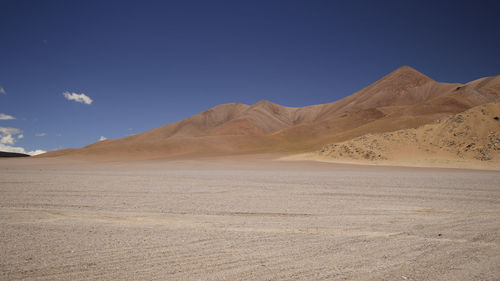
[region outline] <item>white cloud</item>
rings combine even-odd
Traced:
[[[103,141],[107,139],[106,137],[102,136],[99,138],[99,141]]]
[[[75,93],[71,93],[67,91],[63,93],[63,95],[66,99],[71,100],[89,105],[94,101],[89,97],[83,93],[79,94]]]
[[[6,92],[4,88],[0,86],[0,94],[6,94]]]
[[[20,130],[16,128],[0,127],[0,144],[13,144],[15,143],[15,139],[11,136],[18,134],[22,133],[21,132]]]
[[[10,152],[27,154],[32,156],[44,153],[46,153],[46,151],[42,150],[25,151],[25,149],[21,147],[18,147],[8,146],[0,143],[0,151],[6,152]]]
[[[22,131],[16,128],[2,127],[0,127],[0,128],[0,134],[20,134],[21,132]]]
[[[16,118],[10,115],[4,114],[5,113],[0,113],[0,120],[11,120],[16,119]]]
[[[15,137],[17,134],[17,138],[20,139],[24,137],[21,130],[14,128],[4,127],[0,127],[0,151],[22,153],[32,155],[36,155],[47,152],[43,150],[35,150],[26,152],[24,148],[22,147],[17,147],[11,146],[9,145],[14,145],[16,140]]]
[[[47,135],[47,134],[43,132],[41,133],[36,133],[35,136],[40,137],[48,136]]]
[[[7,134],[9,135],[5,135],[0,138],[0,143],[5,144],[13,144],[15,143],[15,139],[11,136],[13,135]]]
[[[48,152],[44,150],[33,150],[35,151],[30,151],[25,154],[27,154],[33,156],[41,154]]]
[[[1,143],[0,144],[0,151],[7,152],[24,153],[26,154],[26,151],[21,147],[14,147],[5,145]]]

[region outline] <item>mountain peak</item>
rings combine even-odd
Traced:
[[[396,71],[399,70],[409,70],[418,72],[417,70],[412,67],[408,65],[404,65],[400,66],[400,67],[396,69]]]
[[[257,106],[272,105],[278,105],[270,101],[266,100],[261,100],[259,101],[252,106]]]
[[[413,68],[407,65],[403,65],[387,75],[385,78],[399,79],[403,79],[404,81],[413,80],[421,80],[432,81],[434,80],[424,74]]]

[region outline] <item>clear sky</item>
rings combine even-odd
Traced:
[[[180,1],[96,1],[0,0],[0,150],[49,150],[84,146],[97,141],[100,137],[119,138],[144,131],[185,118],[219,104],[233,102],[252,104],[263,99],[289,106],[301,106],[331,102],[344,97],[372,83],[401,65],[409,65],[438,81],[463,83],[482,77],[500,74],[500,10],[498,1],[318,1],[314,0]]]

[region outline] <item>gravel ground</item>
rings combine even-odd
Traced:
[[[282,162],[237,159],[215,159],[96,164],[44,159],[0,159],[0,280],[500,280],[500,172],[471,170],[410,168],[347,165],[307,162]]]

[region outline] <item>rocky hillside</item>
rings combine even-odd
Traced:
[[[368,134],[343,142],[326,145],[320,150],[319,155],[337,159],[346,159],[370,161],[397,160],[411,161],[417,159],[435,161],[446,159],[450,161],[457,160],[500,161],[500,102],[477,106],[464,112],[441,119],[415,129],[407,129],[377,134]]]

